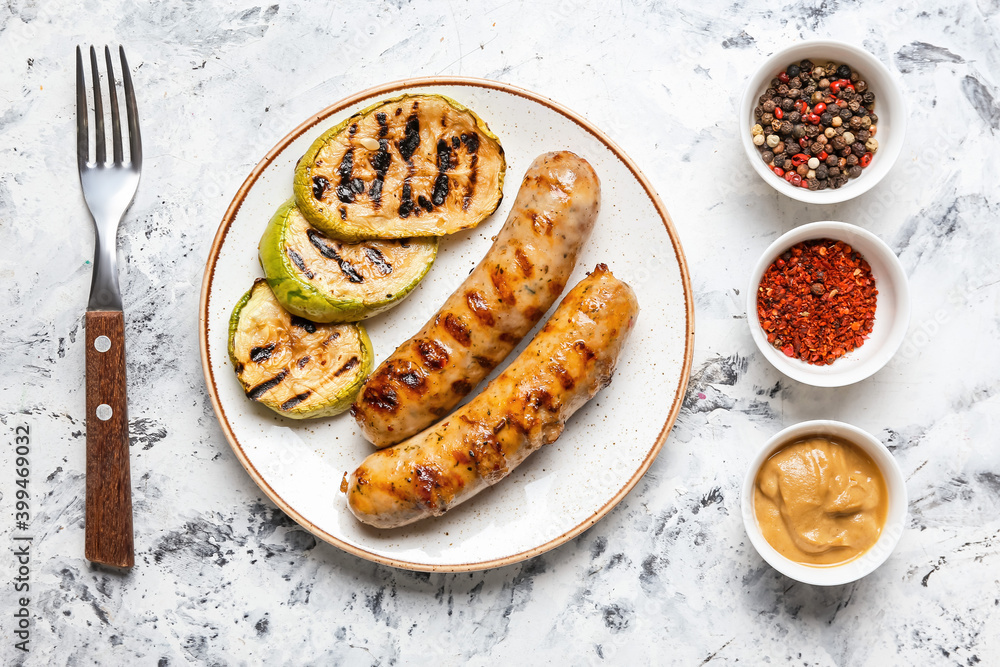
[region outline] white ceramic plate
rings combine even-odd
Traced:
[[[263,158],[239,190],[216,235],[203,282],[200,322],[202,360],[208,388],[220,423],[237,456],[256,483],[285,512],[313,534],[355,555],[392,566],[429,571],[462,571],[496,567],[533,557],[569,540],[596,523],[636,484],[658,453],[678,413],[689,373],[693,342],[693,312],[690,286],[683,251],[666,211],[649,182],[622,151],[584,119],[541,96],[494,81],[436,77],[392,83],[362,92],[330,107],[300,125]],[[591,161],[602,182],[601,214],[568,285],[572,286],[601,261],[636,290],[641,312],[611,385],[573,416],[559,440],[533,455],[505,480],[444,516],[394,530],[375,530],[354,520],[339,489],[342,477],[373,451],[349,414],[313,422],[289,421],[246,399],[237,381],[226,351],[228,319],[235,303],[261,273],[257,258],[257,243],[272,212],[292,194],[293,166],[317,135],[362,108],[402,92],[442,93],[475,110],[501,139],[508,162],[504,199],[498,211],[476,229],[443,239],[437,261],[423,282],[395,309],[366,321],[378,363],[418,330],[478,263],[506,218],[528,164],[542,152],[567,148]],[[508,359],[512,360],[530,340],[530,335]]]

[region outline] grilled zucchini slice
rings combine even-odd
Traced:
[[[307,221],[329,235],[348,242],[377,238],[403,238],[444,235],[474,227],[496,210],[501,200],[506,165],[504,152],[496,136],[475,113],[451,99],[438,95],[406,95],[370,106],[320,136],[301,159],[295,170],[294,189],[296,201]]]
[[[344,322],[361,320],[391,308],[420,282],[436,258],[438,241],[436,237],[372,240],[352,244],[332,239],[309,224],[291,199],[281,206],[270,221],[259,244],[259,258],[268,283],[277,299],[290,313],[317,322]]]
[[[230,319],[228,349],[236,374],[248,397],[265,405],[283,416],[298,419],[331,416],[343,412],[350,406],[372,367],[373,357],[371,344],[364,326],[358,323],[340,324],[321,324],[292,315],[282,308],[264,279],[258,279],[237,304]]]

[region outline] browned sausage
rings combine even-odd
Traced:
[[[528,169],[510,215],[484,259],[418,334],[401,345],[367,380],[351,410],[365,437],[379,448],[401,441],[447,415],[492,369],[500,363],[540,319],[562,291],[574,267],[579,250],[590,233],[599,211],[600,183],[590,164],[569,151],[541,154]]]
[[[485,388],[483,392],[444,421],[403,442],[371,454],[346,481],[349,508],[360,521],[381,528],[396,527],[442,513],[505,477],[532,452],[559,437],[568,418],[610,381],[617,359],[639,312],[633,289],[613,276],[602,263],[593,273],[570,291],[552,317],[519,357]]]

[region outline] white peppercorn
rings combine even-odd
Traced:
[[[779,143],[780,139],[777,135],[771,134],[766,137],[766,143],[768,147],[774,148]]]

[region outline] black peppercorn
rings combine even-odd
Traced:
[[[828,168],[825,164],[821,164],[815,171],[816,178],[820,180],[825,180],[828,176]]]
[[[786,135],[791,134],[793,126],[790,120],[786,120],[782,121],[778,130],[781,134]]]
[[[825,162],[827,167],[836,167],[838,163],[838,158],[834,155],[828,155],[828,156]]]
[[[793,64],[788,66],[786,70],[786,74],[791,78],[799,76],[801,70],[798,65]]]
[[[825,111],[820,117],[820,121],[824,126],[828,126],[832,123],[833,115],[830,111]]]
[[[851,147],[853,155],[850,157],[855,157],[860,158],[866,151],[864,144],[860,142],[855,142]]]
[[[854,131],[860,130],[862,126],[861,118],[857,116],[853,116],[849,121],[849,127]]]
[[[793,110],[785,114],[785,119],[794,124],[801,121],[801,113],[795,110]]]
[[[841,79],[849,79],[852,73],[851,68],[845,64],[844,65],[840,65],[836,72],[837,77]]]
[[[783,110],[787,112],[794,108],[794,100],[791,98],[786,98],[782,100],[780,105]]]
[[[861,175],[862,171],[861,167],[857,165],[850,167],[848,174],[849,178],[856,178]]]
[[[847,108],[842,108],[839,113],[842,120],[846,121],[850,119],[854,114]]]
[[[805,127],[801,124],[797,124],[793,126],[792,136],[796,139],[800,139],[805,136]]]
[[[774,101],[769,99],[763,103],[762,107],[763,111],[770,113],[774,111],[776,105]]]
[[[828,169],[828,178],[832,179],[836,179],[840,175],[841,171],[839,167],[833,166]]]
[[[858,157],[856,154],[852,154],[846,157],[846,163],[849,168],[855,166],[858,164]]]
[[[766,164],[770,164],[774,159],[774,153],[768,150],[769,151],[764,151],[761,155],[762,161]]]
[[[773,159],[773,163],[775,167],[783,168],[785,164],[786,160],[783,155],[774,155]]]
[[[875,98],[874,92],[868,91],[864,93],[862,98],[863,102],[867,105],[873,104]]]
[[[878,122],[878,117],[875,113],[871,113],[870,116],[872,125],[873,124],[877,124]]]

